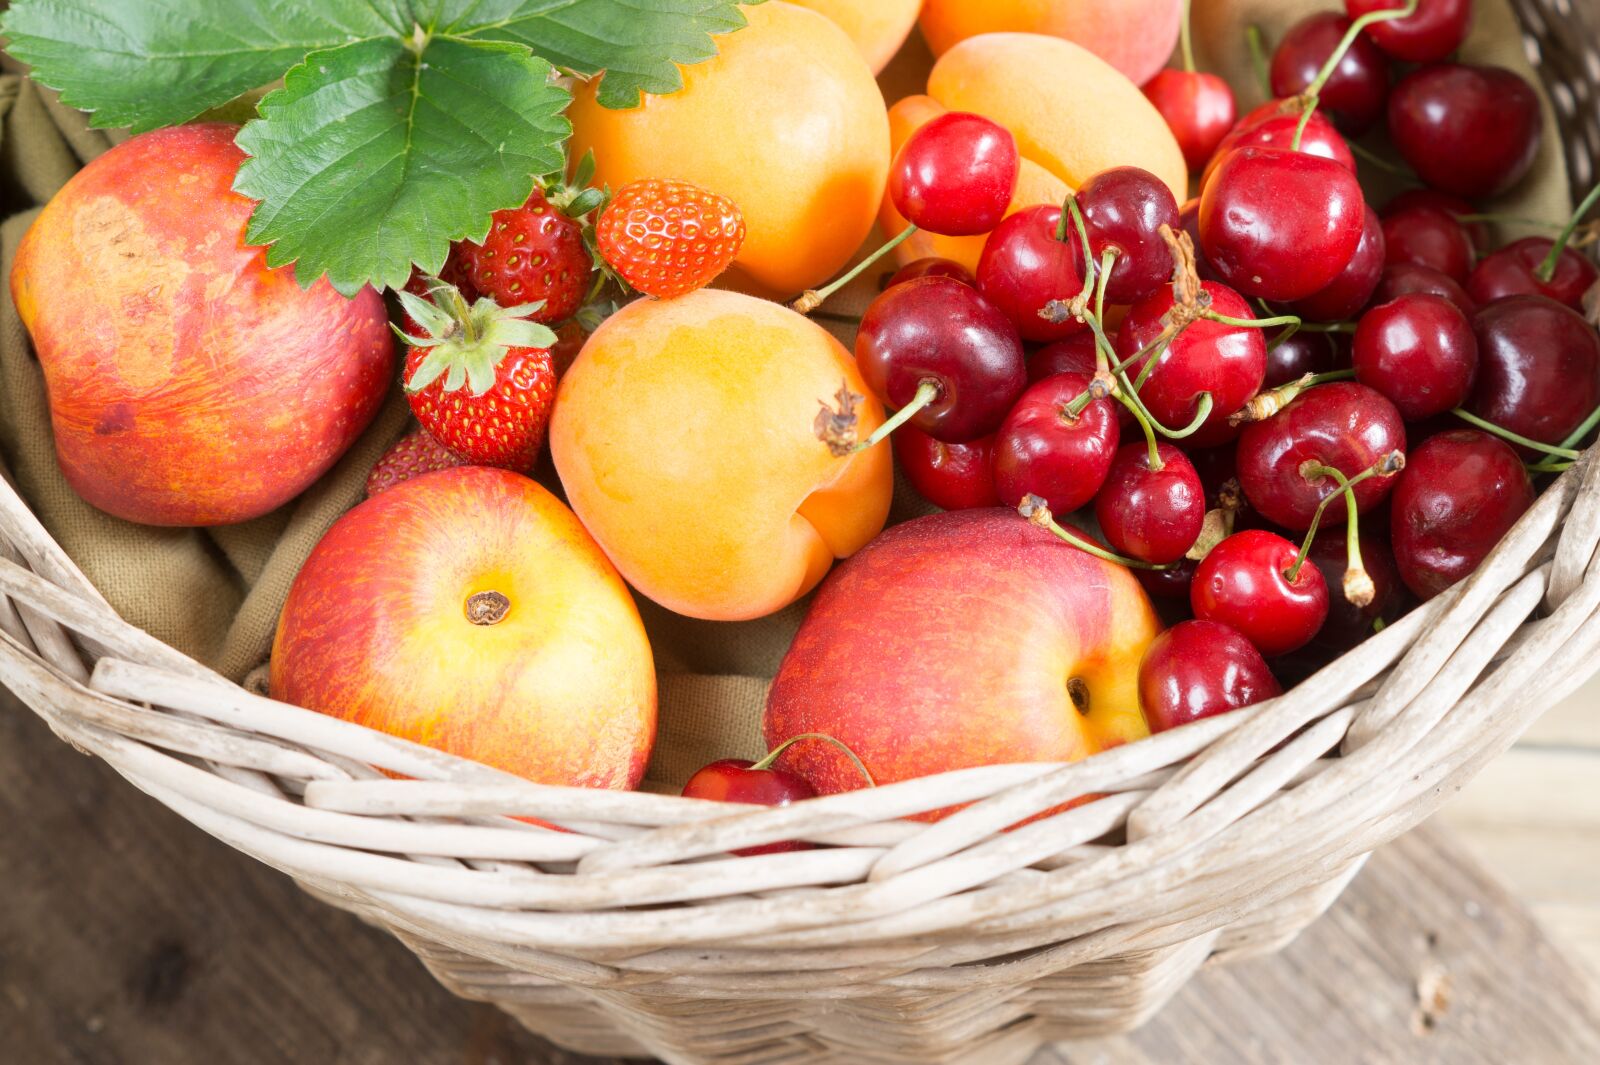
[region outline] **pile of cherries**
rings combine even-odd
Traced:
[[[1155,731],[1267,698],[1471,572],[1534,501],[1535,479],[1566,469],[1600,416],[1600,337],[1581,311],[1598,271],[1569,244],[1595,194],[1560,231],[1488,252],[1488,227],[1470,202],[1506,192],[1531,168],[1542,130],[1538,96],[1515,72],[1448,62],[1468,30],[1469,0],[1348,0],[1345,14],[1314,14],[1288,32],[1270,63],[1275,100],[1236,121],[1226,85],[1190,69],[1170,71],[1148,88],[1201,176],[1199,197],[1181,206],[1161,179],[1131,166],[1098,173],[1063,204],[1010,209],[1019,162],[1008,131],[976,114],[948,113],[913,134],[894,161],[889,195],[912,227],[947,235],[989,234],[974,276],[954,261],[924,258],[898,271],[862,317],[855,352],[865,382],[895,415],[867,440],[856,440],[847,411],[823,411],[817,431],[840,454],[879,444],[890,433],[900,465],[918,492],[944,509],[1008,505],[1077,546],[1129,566],[1180,621],[1155,641],[1141,666],[1141,698]],[[1385,117],[1395,147],[1422,184],[1376,211],[1366,203],[1347,139]],[[1102,542],[1053,518],[1092,507]]]

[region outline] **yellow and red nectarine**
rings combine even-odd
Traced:
[[[1016,32],[1056,36],[1086,48],[1141,86],[1166,64],[1178,41],[1182,15],[1182,0],[957,0],[926,0],[919,19],[923,34],[935,54],[939,56],[962,41],[985,33]]]

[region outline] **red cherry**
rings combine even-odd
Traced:
[[[1157,444],[1162,469],[1151,470],[1148,444],[1141,442],[1125,445],[1116,452],[1104,483],[1095,500],[1095,515],[1108,544],[1119,554],[1159,565],[1180,560],[1200,536],[1205,514],[1205,495],[1197,472],[1184,453],[1166,442]]]
[[[1168,68],[1161,70],[1142,90],[1165,120],[1178,143],[1191,173],[1204,168],[1235,121],[1237,112],[1234,94],[1226,81],[1216,75]]]
[[[1388,264],[1410,263],[1429,267],[1447,275],[1460,284],[1465,282],[1476,261],[1476,252],[1466,228],[1449,212],[1434,206],[1418,205],[1390,211],[1383,216],[1382,226],[1386,249],[1386,260]]]
[[[1007,129],[980,115],[948,111],[922,126],[907,139],[893,161],[888,178],[888,192],[898,212],[921,229],[937,234],[960,236],[988,233],[1000,223],[1013,197],[1021,161],[1015,139]]]
[[[1329,610],[1328,585],[1318,567],[1302,564],[1294,571],[1299,548],[1281,535],[1253,528],[1229,536],[1214,547],[1199,564],[1191,589],[1191,606],[1197,618],[1227,624],[1242,634],[1266,656],[1284,655],[1309,643],[1325,621]]]
[[[1200,187],[1204,189],[1218,168],[1234,150],[1246,147],[1268,147],[1291,149],[1302,115],[1302,108],[1292,101],[1272,100],[1258,107],[1240,119],[1219,145],[1202,176]],[[1353,153],[1333,124],[1320,110],[1311,114],[1301,138],[1300,151],[1335,162],[1354,175],[1358,169]]]
[[[1083,289],[1084,252],[1074,226],[1068,223],[1064,240],[1057,237],[1062,211],[1056,206],[1038,205],[1011,214],[993,230],[985,243],[978,266],[977,279],[981,292],[1010,319],[1024,339],[1038,343],[1061,339],[1086,327],[1075,319],[1053,324],[1039,315],[1051,300],[1069,300]]]
[[[1533,503],[1535,491],[1518,454],[1502,440],[1473,428],[1442,433],[1427,440],[1412,453],[1394,491],[1391,513],[1391,531],[1396,562],[1405,584],[1422,599],[1429,599],[1471,573]]]
[[[1189,236],[1194,248],[1196,267],[1196,271],[1203,280],[1221,282],[1221,278],[1206,258],[1201,244],[1199,232],[1199,222],[1200,200],[1196,197],[1186,202],[1180,209],[1180,220],[1183,230]]]
[[[1268,521],[1294,531],[1308,530],[1319,502],[1339,488],[1332,477],[1310,480],[1300,471],[1307,462],[1330,466],[1350,478],[1373,466],[1384,455],[1405,449],[1406,437],[1401,415],[1391,402],[1375,390],[1355,382],[1338,381],[1309,388],[1270,419],[1246,425],[1238,443],[1238,477],[1249,503]],[[1393,477],[1372,477],[1353,487],[1359,512],[1365,514],[1382,501],[1392,487]],[[1342,523],[1347,513],[1344,498],[1331,501],[1324,514],[1327,522]]]
[[[1118,253],[1106,287],[1106,299],[1113,304],[1129,304],[1144,298],[1173,278],[1172,254],[1159,232],[1163,225],[1176,232],[1181,225],[1178,205],[1165,181],[1138,167],[1125,166],[1105,170],[1090,178],[1077,192],[1078,204],[1083,214],[1093,256],[1098,264],[1106,250],[1114,248]]]
[[[814,797],[816,793],[809,783],[795,774],[777,768],[753,769],[754,762],[741,759],[726,759],[711,763],[697,771],[682,788],[683,796],[725,802],[779,806]],[[784,841],[748,848],[736,849],[730,852],[741,857],[810,849],[812,845],[801,841]]]
[[[1415,293],[1435,295],[1448,300],[1469,317],[1476,313],[1477,305],[1462,286],[1453,279],[1433,268],[1410,263],[1387,265],[1372,298],[1372,304],[1385,303],[1404,295]]]
[[[1446,63],[1418,69],[1401,80],[1390,95],[1388,113],[1389,133],[1401,155],[1423,181],[1441,191],[1473,199],[1486,199],[1510,189],[1527,173],[1535,158],[1542,135],[1542,119],[1538,95],[1522,77],[1503,68]]]
[[[1083,332],[1038,349],[1027,357],[1027,371],[1030,384],[1058,373],[1069,372],[1081,373],[1092,377],[1097,368],[1096,339],[1092,333]]]
[[[1179,560],[1173,567],[1165,569],[1135,569],[1134,574],[1149,595],[1157,599],[1174,603],[1182,603],[1186,611],[1190,595],[1192,580],[1198,564],[1194,561],[1186,558]]]
[[[1322,374],[1342,368],[1346,361],[1335,334],[1305,331],[1297,331],[1286,339],[1268,343],[1267,366],[1262,385],[1263,389],[1273,389],[1297,380],[1307,374]]]
[[[1159,732],[1277,697],[1283,690],[1259,652],[1241,633],[1222,623],[1194,620],[1179,623],[1157,637],[1148,647],[1139,667],[1139,691],[1141,707],[1151,732]]]
[[[938,276],[950,278],[976,288],[975,278],[965,266],[955,261],[935,256],[928,256],[913,261],[902,267],[891,276],[883,288],[887,288],[926,276]]]
[[[1361,318],[1354,338],[1353,359],[1357,380],[1385,395],[1407,421],[1419,421],[1459,407],[1470,395],[1478,367],[1478,349],[1471,322],[1454,304],[1439,296],[1412,293],[1373,308]]]
[[[1542,443],[1558,444],[1600,404],[1600,335],[1573,309],[1540,296],[1512,296],[1483,307],[1472,320],[1479,347],[1479,377],[1466,409],[1493,424]]]
[[[1211,392],[1214,409],[1201,427],[1184,442],[1189,446],[1206,447],[1228,442],[1238,434],[1227,418],[1245,405],[1260,389],[1266,369],[1266,345],[1262,330],[1198,319],[1181,331],[1159,356],[1154,369],[1139,391],[1140,399],[1157,420],[1171,429],[1182,429],[1194,418],[1201,393]],[[1169,286],[1130,308],[1118,335],[1116,348],[1119,359],[1126,360],[1155,341],[1165,328],[1162,320],[1174,307],[1174,294]],[[1201,286],[1210,299],[1210,309],[1223,316],[1254,320],[1249,304],[1226,285],[1206,281]],[[1130,376],[1136,379],[1150,358],[1146,356],[1128,367]]]
[[[1388,57],[1363,34],[1355,39],[1319,92],[1319,108],[1327,111],[1341,131],[1356,137],[1368,130],[1383,115],[1390,82]],[[1351,21],[1333,12],[1319,12],[1303,18],[1287,31],[1274,53],[1270,69],[1271,94],[1280,98],[1295,97],[1309,88],[1344,37]]]
[[[1331,594],[1328,618],[1312,642],[1313,646],[1339,653],[1349,650],[1374,633],[1374,622],[1381,619],[1385,625],[1397,620],[1403,611],[1404,592],[1391,548],[1385,539],[1364,529],[1358,534],[1363,565],[1373,585],[1374,597],[1366,606],[1358,606],[1341,594]],[[1308,558],[1321,572],[1330,589],[1340,587],[1347,568],[1347,530],[1343,527],[1323,529],[1314,537]]]
[[[1402,18],[1377,22],[1368,26],[1365,32],[1380,49],[1397,59],[1417,63],[1429,63],[1444,59],[1458,49],[1464,41],[1470,28],[1472,9],[1471,0],[1421,0],[1415,13]],[[1372,11],[1405,9],[1407,0],[1345,0],[1346,11],[1351,21]]]
[[[1569,247],[1564,247],[1557,257],[1554,270],[1548,281],[1540,276],[1540,269],[1555,245],[1549,238],[1532,237],[1519,240],[1500,249],[1480,261],[1467,280],[1467,290],[1474,300],[1486,304],[1511,295],[1536,295],[1546,297],[1582,312],[1584,295],[1600,280],[1600,274],[1593,262]]]
[[[1364,199],[1354,174],[1323,158],[1282,148],[1242,148],[1231,152],[1211,177],[1201,196],[1200,231],[1207,258],[1225,281],[1241,293],[1279,302],[1302,299],[1324,288],[1337,277],[1356,252],[1364,227]]]
[[[1095,398],[1075,417],[1069,417],[1066,408],[1090,386],[1090,376],[1063,372],[1030,386],[1007,417],[995,439],[994,482],[1003,504],[1016,507],[1030,494],[1044,498],[1054,513],[1064,515],[1080,508],[1093,499],[1105,481],[1117,447],[1119,433],[1114,401]]]
[[[1386,251],[1385,231],[1376,213],[1368,206],[1364,206],[1362,233],[1355,252],[1339,274],[1327,286],[1307,297],[1292,303],[1290,309],[1303,319],[1315,322],[1337,322],[1353,318],[1369,301],[1380,280],[1385,265]]]
[[[954,442],[972,441],[995,430],[1027,383],[1023,349],[1011,322],[971,287],[947,277],[920,278],[888,289],[873,300],[863,317],[855,344],[857,362],[867,386],[888,406],[899,409],[912,403],[924,381],[938,386],[934,399],[912,416],[910,424],[939,439]]]
[[[1382,213],[1384,217],[1413,206],[1428,206],[1443,209],[1465,227],[1475,249],[1489,248],[1492,243],[1490,228],[1486,222],[1479,220],[1469,221],[1465,220],[1479,213],[1473,204],[1464,199],[1426,188],[1411,188],[1398,193],[1388,201]]]
[[[908,425],[896,430],[891,438],[898,463],[911,485],[923,498],[944,510],[955,510],[999,506],[1000,501],[994,485],[993,468],[994,435],[990,435],[968,443],[944,443]]]

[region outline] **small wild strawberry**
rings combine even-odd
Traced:
[[[741,211],[733,201],[688,182],[647,178],[620,188],[595,225],[599,252],[612,269],[637,290],[668,299],[703,287],[717,277],[737,257],[746,233]]]
[[[526,305],[542,301],[542,307],[529,316],[535,321],[549,324],[567,320],[579,310],[589,289],[593,263],[585,244],[582,225],[548,200],[544,191],[537,188],[523,206],[494,213],[488,234],[480,245],[466,240],[457,245],[466,277],[479,294],[489,296],[503,306]]]
[[[463,465],[463,460],[435,440],[426,430],[416,429],[390,447],[373,467],[366,482],[365,494],[369,498],[421,474]]]

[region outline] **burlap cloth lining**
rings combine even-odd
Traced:
[[[295,502],[268,516],[233,527],[181,530],[142,527],[110,517],[85,504],[67,485],[56,466],[42,375],[7,290],[0,297],[0,460],[47,529],[128,621],[239,681],[267,659],[278,612],[299,566],[331,522],[361,499],[365,476],[378,457],[411,423],[397,388],[372,427],[332,471]],[[734,624],[687,620],[640,600],[661,675],[661,726],[649,777],[655,787],[670,787],[713,758],[760,754],[759,717],[767,686],[803,613],[803,603],[760,621]],[[8,279],[17,243],[38,210],[79,168],[122,137],[89,129],[84,118],[14,71],[0,77],[0,217],[0,270]],[[1264,98],[1253,81],[1242,28],[1253,21],[1274,41],[1286,26],[1315,6],[1302,0],[1202,0],[1195,4],[1196,39],[1208,67],[1228,73],[1245,107]],[[1511,213],[1558,221],[1571,207],[1553,118],[1547,106],[1545,143],[1535,172],[1497,208]],[[1464,52],[1470,59],[1514,68],[1531,77],[1510,7],[1498,0],[1480,3],[1473,37]],[[881,78],[887,99],[921,91],[930,61],[926,49],[916,36]],[[830,318],[859,314],[877,287],[878,271],[869,271],[862,281],[830,302],[821,321],[850,345],[853,325]],[[901,483],[892,520],[902,520],[928,509]],[[540,479],[558,488],[547,466]]]

